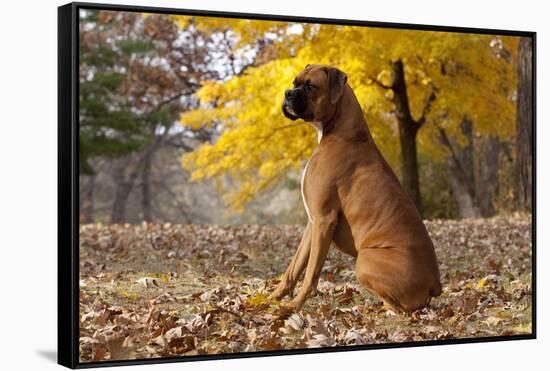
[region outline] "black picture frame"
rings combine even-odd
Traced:
[[[207,360],[334,352],[361,350],[488,342],[536,339],[537,320],[536,313],[536,136],[536,32],[412,24],[276,15],[245,13],[106,4],[74,2],[58,7],[58,302],[58,363],[69,368],[83,368],[196,361]],[[346,25],[437,31],[503,35],[528,37],[532,39],[533,51],[533,90],[532,94],[533,120],[532,156],[533,160],[532,207],[532,321],[532,334],[491,337],[437,340],[388,344],[378,344],[330,347],[325,348],[285,350],[162,358],[108,361],[85,363],[79,363],[79,186],[78,182],[79,150],[79,40],[78,15],[80,9],[86,9],[218,17]]]

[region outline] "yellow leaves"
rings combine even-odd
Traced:
[[[248,305],[272,304],[278,304],[279,302],[278,300],[270,299],[269,299],[267,294],[259,292],[256,293],[248,297],[247,300]]]
[[[213,118],[212,111],[213,110],[201,108],[195,110],[184,112],[180,115],[180,124],[184,126],[189,127],[196,130],[200,129],[201,127],[205,127],[210,126]]]
[[[276,172],[277,168],[274,162],[268,161],[270,162],[266,162],[260,166],[259,173],[260,176],[264,178],[269,178],[274,176]]]
[[[234,49],[238,49],[254,42],[268,33],[283,35],[290,25],[286,22],[274,21],[261,21],[245,19],[233,19],[212,17],[192,16],[171,15],[170,18],[176,21],[181,29],[192,26],[205,33],[209,34],[228,31],[237,36],[237,43]]]
[[[258,65],[247,68],[244,73],[225,81],[203,81],[196,95],[200,102],[199,109],[182,113],[180,120],[182,125],[195,129],[219,123],[224,129],[215,143],[202,145],[195,151],[182,157],[182,165],[191,172],[191,180],[214,179],[225,196],[226,202],[239,211],[259,192],[275,184],[288,172],[298,168],[316,147],[315,131],[305,125],[281,129],[291,123],[280,113],[283,94],[299,71],[307,64],[320,63],[334,65],[347,73],[348,79],[363,109],[373,136],[385,157],[395,167],[399,154],[397,127],[392,113],[394,93],[391,89],[382,89],[370,79],[374,77],[384,85],[391,85],[392,79],[389,62],[400,59],[404,62],[410,110],[416,120],[422,116],[431,93],[437,91],[437,97],[418,136],[419,150],[433,161],[443,160],[447,154],[438,139],[438,128],[443,127],[452,135],[461,136],[456,129],[465,115],[473,119],[476,130],[509,137],[514,135],[515,104],[512,100],[515,74],[513,66],[496,57],[489,44],[496,36],[364,27],[322,25],[201,17],[175,16],[181,27],[197,27],[207,34],[228,31],[238,39],[236,50],[243,50],[267,33],[278,36],[274,40],[274,55]],[[503,45],[512,45],[514,41],[508,37],[501,37]],[[231,176],[231,182],[222,180],[227,176]]]
[[[388,100],[393,100],[394,96],[395,95],[393,90],[386,90],[384,94],[384,97]]]
[[[484,288],[487,281],[487,277],[485,277],[479,280],[477,285],[477,289],[482,289]]]
[[[208,103],[220,98],[227,90],[223,83],[219,81],[205,81],[201,83],[201,88],[196,95],[200,99],[202,103]]]
[[[390,86],[392,83],[392,77],[390,71],[386,69],[384,69],[380,71],[376,78],[376,79],[384,85],[386,86]]]
[[[510,321],[514,318],[514,314],[511,310],[507,310],[495,309],[496,310],[492,310],[488,313],[489,315],[485,321],[484,322],[490,326],[496,326],[500,324],[502,322]]]
[[[117,294],[121,297],[129,299],[133,301],[135,301],[139,298],[138,297],[137,293],[133,292],[128,292],[128,291],[123,289],[119,289],[118,291],[117,289]]]
[[[208,82],[204,84],[198,94],[201,99],[201,108],[182,114],[180,122],[184,125],[197,128],[215,121],[223,123],[225,129],[214,144],[205,144],[182,158],[182,166],[191,171],[191,181],[220,177],[228,173],[237,184],[237,187],[230,187],[226,182],[221,182],[221,190],[225,193],[224,198],[225,202],[236,210],[242,211],[244,204],[252,200],[257,193],[271,186],[289,170],[295,168],[306,156],[310,155],[316,142],[313,129],[299,123],[291,124],[283,115],[281,111],[283,93],[299,70],[306,64],[297,59],[280,59],[255,68],[249,68],[247,72],[224,83]],[[217,104],[216,108],[209,108],[208,103],[215,99]]]
[[[202,169],[196,169],[198,170],[194,170],[191,174],[190,181],[197,181],[205,178],[206,176],[206,171]],[[184,165],[182,166],[186,167],[186,162],[182,161]]]
[[[191,22],[193,17],[192,16],[174,15],[170,15],[169,17],[177,22],[178,26],[181,28],[183,28],[188,27]]]
[[[455,315],[453,316],[447,320],[447,323],[450,325],[454,325],[459,321],[460,317],[460,315]]]
[[[532,334],[532,323],[524,323],[526,324],[521,324],[513,328],[513,332],[519,334]]]

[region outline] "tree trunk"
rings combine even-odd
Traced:
[[[117,183],[115,194],[115,199],[113,203],[111,218],[111,223],[124,223],[126,220],[126,207],[129,196],[133,187],[133,184],[125,180],[121,180],[121,181]]]
[[[81,222],[84,223],[92,223],[94,219],[94,201],[95,179],[96,179],[95,175],[91,175],[84,190],[80,208]]]
[[[452,143],[454,148],[454,152],[464,172],[465,180],[469,186],[471,194],[476,194],[475,180],[474,151],[473,125],[472,121],[465,117],[462,121],[460,125],[461,132],[466,139],[466,144],[461,147]]]
[[[420,192],[416,137],[419,127],[418,123],[415,122],[411,115],[407,93],[403,64],[401,60],[392,62],[392,88],[394,95],[393,99],[395,106],[396,117],[398,122],[401,151],[401,178],[404,189],[414,202],[419,212],[422,213],[421,193]]]
[[[497,136],[489,135],[487,138],[482,151],[483,155],[479,165],[479,173],[477,189],[477,195],[482,216],[485,217],[489,217],[495,215],[496,211],[493,202],[494,197],[497,191],[498,181],[499,160],[500,148],[500,141]]]
[[[473,164],[469,164],[465,166],[461,163],[460,158],[474,158],[468,154],[457,155],[461,150],[455,150],[445,131],[440,129],[440,142],[447,147],[451,153],[447,159],[445,164],[447,169],[448,177],[452,192],[457,202],[459,214],[461,218],[477,218],[482,215],[478,206],[473,183],[469,183],[469,175],[465,168],[469,167],[473,168]],[[466,124],[462,129],[469,128]],[[465,152],[469,152],[467,146]]]
[[[151,171],[153,159],[155,151],[153,150],[148,150],[143,160],[143,168],[141,176],[142,185],[141,183],[142,197],[142,206],[143,220],[149,222],[152,220],[152,209],[151,186]]]
[[[132,170],[127,174],[127,166],[133,162],[131,161],[120,161],[120,163],[115,168],[114,180],[116,185],[115,195],[111,215],[111,223],[126,223],[126,210],[127,202],[140,169],[141,169],[140,164],[136,164]]]
[[[516,125],[517,137],[517,157],[518,207],[522,210],[531,210],[532,204],[532,160],[533,150],[532,146],[533,116],[532,94],[533,90],[532,51],[532,39],[527,37],[522,37],[519,42],[518,61],[518,88],[517,111],[517,121]]]
[[[461,218],[478,218],[481,214],[476,204],[475,196],[470,191],[470,186],[466,183],[464,174],[458,162],[453,156],[449,156],[446,161],[446,165],[452,192],[458,204],[459,214]]]

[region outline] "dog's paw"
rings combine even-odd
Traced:
[[[293,311],[297,311],[300,310],[303,305],[304,302],[300,300],[292,299],[294,300],[282,302],[281,305],[288,309]]]
[[[297,310],[295,306],[289,301],[285,301],[280,303],[280,308],[289,312],[294,312]]]
[[[277,289],[274,291],[269,295],[268,296],[268,300],[278,301],[279,300],[284,296],[284,293],[280,290]]]

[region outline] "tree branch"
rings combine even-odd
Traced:
[[[466,177],[466,172],[463,167],[461,162],[450,140],[445,130],[441,127],[438,128],[440,134],[440,138],[439,138],[441,143],[448,148],[453,159],[456,163],[458,168],[462,174],[465,179]]]
[[[379,80],[371,76],[367,77],[374,83],[379,86],[385,89],[392,89],[393,87],[394,86],[384,84]]]
[[[432,104],[436,99],[436,90],[434,87],[422,111],[422,113],[420,117],[416,122],[417,126],[418,124],[418,129],[425,123],[426,119],[426,117],[429,113],[431,109],[432,105]]]
[[[172,147],[185,150],[185,152],[190,152],[194,150],[195,148],[181,140],[184,136],[185,132],[181,132],[174,135],[173,135],[167,140],[163,143],[165,144]]]
[[[267,135],[262,137],[254,138],[255,139],[263,139],[259,144],[259,145],[264,143],[279,131],[282,130],[290,128],[299,126],[304,125],[304,122],[300,122],[302,123],[297,123],[285,125],[278,127],[274,128],[272,132]]]
[[[187,94],[188,94],[188,92],[184,91],[168,98],[158,103],[147,115],[149,117],[160,110],[162,107],[178,99]]]

